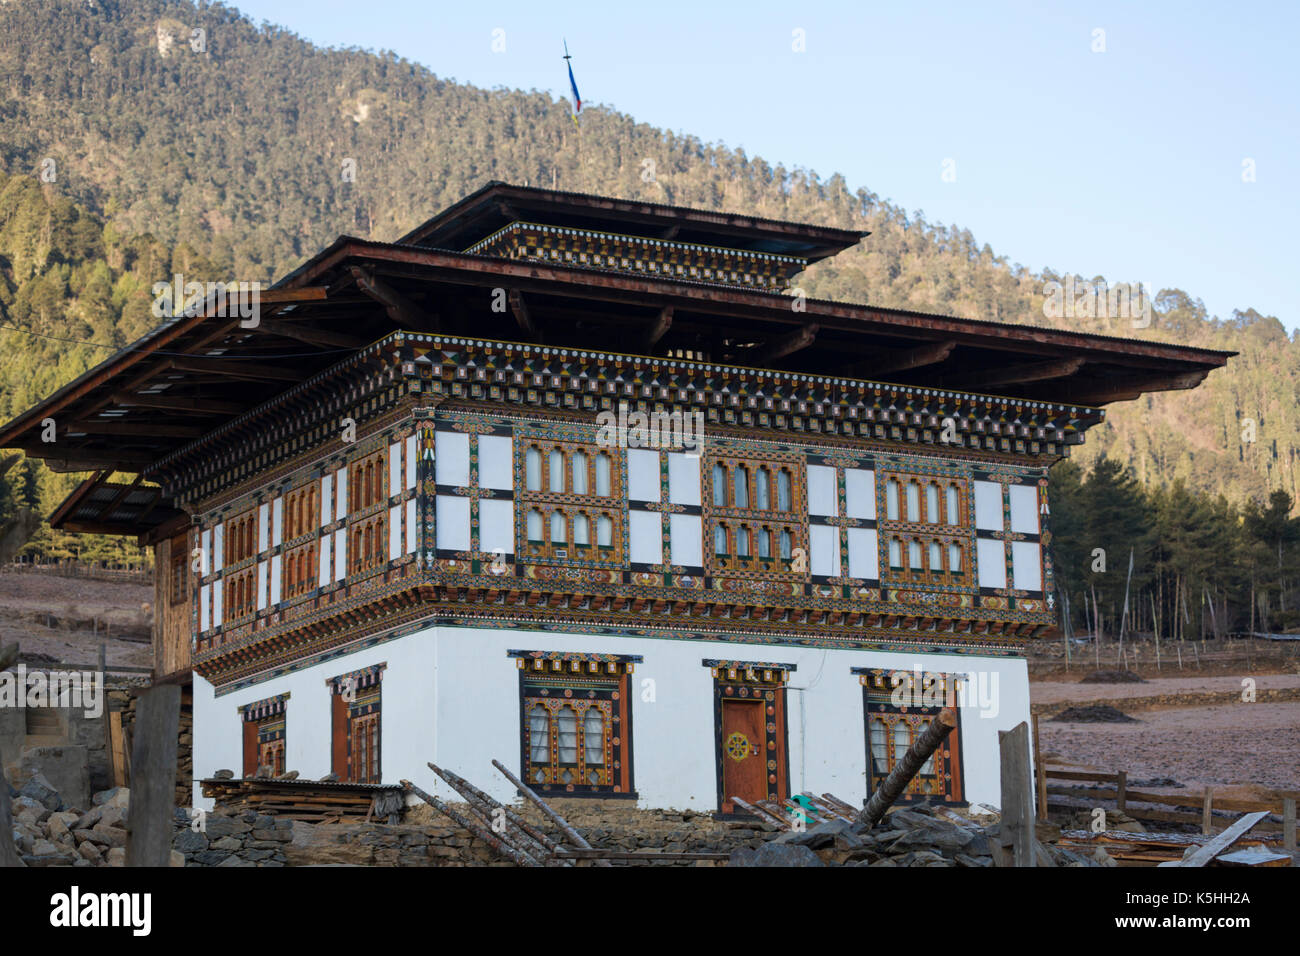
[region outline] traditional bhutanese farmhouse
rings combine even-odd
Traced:
[[[241,312],[210,295],[3,428],[0,446],[20,448],[57,469],[95,472],[52,518],[62,529],[135,535],[155,548],[157,567],[156,681],[192,682],[195,776],[271,768],[362,782],[408,780],[446,794],[425,764],[431,760],[512,799],[489,765],[498,758],[544,796],[624,798],[644,805],[734,812],[733,797],[757,801],[809,790],[860,803],[945,702],[958,703],[959,726],[913,782],[906,799],[1000,803],[997,734],[1029,716],[1025,644],[1052,632],[1056,618],[1046,471],[1104,417],[1101,406],[1149,391],[1194,387],[1230,353],[792,296],[791,278],[866,234],[787,222],[491,183],[392,244],[341,237]],[[45,420],[56,422],[55,442],[41,440]]]

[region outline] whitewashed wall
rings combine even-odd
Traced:
[[[515,796],[490,761],[495,758],[519,773],[520,727],[517,665],[506,650],[605,652],[643,656],[632,676],[632,744],[634,783],[641,806],[716,810],[715,755],[712,676],[701,660],[719,659],[796,663],[787,699],[791,791],[831,792],[856,806],[866,798],[863,694],[854,666],[976,673],[993,702],[982,714],[977,700],[968,699],[959,718],[967,800],[1000,805],[997,732],[1029,718],[1028,670],[1023,659],[814,649],[635,638],[599,638],[526,631],[439,627],[426,630],[219,698],[198,674],[194,685],[194,764],[196,779],[222,768],[242,772],[241,731],[238,706],[286,692],[286,767],[310,779],[330,772],[330,713],[326,679],[383,661],[382,771],[385,784],[408,778],[429,792],[446,797],[448,789],[424,764],[430,760],[459,773],[504,802]],[[196,806],[211,806],[200,795],[195,785]]]

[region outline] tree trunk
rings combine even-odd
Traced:
[[[887,777],[878,787],[859,814],[856,822],[867,830],[875,825],[899,796],[918,771],[956,726],[957,720],[955,711],[951,708],[944,708],[911,746]]]

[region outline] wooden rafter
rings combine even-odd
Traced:
[[[653,349],[656,345],[670,329],[673,322],[674,310],[672,306],[666,306],[660,310],[647,328],[641,340],[641,348],[647,352]]]
[[[179,371],[202,374],[214,374],[219,377],[271,381],[299,381],[302,374],[288,367],[255,363],[244,361],[234,356],[215,357],[172,358],[169,362],[170,367]]]
[[[358,349],[369,343],[365,338],[321,328],[315,325],[309,325],[279,320],[271,321],[263,321],[261,326],[263,330],[274,335],[308,344],[329,347]]]
[[[737,356],[738,360],[745,364],[756,366],[784,357],[808,347],[814,340],[820,328],[815,323],[800,327],[786,334],[770,340],[765,344]]]
[[[909,370],[940,363],[946,360],[957,345],[956,341],[946,340],[906,349],[881,349],[873,352],[870,360],[857,362],[844,370],[843,374],[854,376],[877,376]]]
[[[223,415],[236,414],[245,410],[246,405],[242,403],[203,398],[179,396],[169,397],[163,393],[146,395],[127,393],[115,393],[110,397],[113,404],[136,406],[166,411],[184,412],[199,415]]]
[[[952,376],[944,376],[941,387],[976,390],[1014,383],[1018,384],[1064,378],[1074,375],[1084,364],[1084,358],[1072,358],[1062,360],[1021,364]]]
[[[538,331],[523,294],[517,290],[511,290],[508,294],[508,301],[509,307],[520,330],[531,339],[538,339]]]
[[[415,306],[403,295],[386,282],[375,277],[374,273],[358,266],[351,266],[349,271],[359,287],[384,307],[392,321],[399,327],[407,327],[421,331],[438,331],[439,325],[436,315],[423,316]]]

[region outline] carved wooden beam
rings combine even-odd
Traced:
[[[857,362],[843,370],[843,374],[855,377],[873,377],[895,372],[904,371],[940,363],[946,360],[956,345],[956,341],[940,341],[909,349],[895,350],[881,350],[875,353],[870,360]]]
[[[819,330],[819,326],[815,323],[803,326],[787,334],[771,340],[764,345],[736,356],[738,360],[746,364],[757,366],[787,356],[812,344]]]
[[[672,326],[674,310],[670,305],[660,310],[660,311],[647,328],[640,341],[640,348],[648,353],[659,342]]]
[[[942,388],[975,390],[1009,384],[1018,384],[1064,378],[1074,375],[1085,363],[1082,357],[1062,360],[1015,365],[1008,367],[944,377],[942,381]]]
[[[279,381],[292,382],[301,381],[302,372],[288,367],[247,362],[231,357],[214,358],[208,357],[193,357],[183,358],[177,357],[169,360],[168,365],[178,371],[202,374],[210,374],[222,377],[260,381]]]
[[[126,393],[114,393],[111,397],[111,402],[115,404],[136,406],[161,410],[183,412],[199,415],[217,415],[236,414],[245,410],[245,404],[218,400],[178,396],[168,397],[164,393],[145,395]]]
[[[278,336],[314,345],[343,348],[360,348],[370,343],[365,339],[316,327],[282,321],[262,321],[261,328],[265,331]]]
[[[511,290],[508,294],[508,301],[510,309],[520,330],[531,339],[539,339],[537,326],[532,318],[523,294],[517,290]]]
[[[405,327],[420,331],[438,331],[439,324],[436,315],[424,316],[407,298],[385,282],[376,278],[372,273],[357,266],[352,266],[350,272],[360,288],[384,307],[392,321],[400,327]]]

